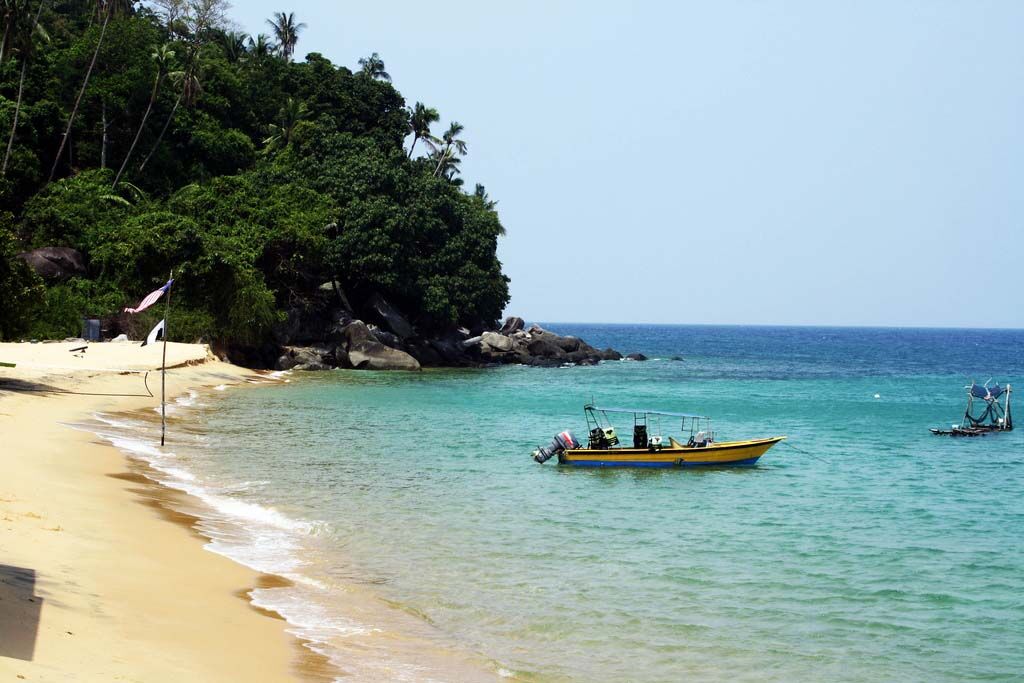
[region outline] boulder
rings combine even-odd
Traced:
[[[302,369],[321,369],[316,366],[326,366],[322,369],[328,369],[334,357],[334,352],[332,348],[323,346],[313,347],[286,346],[282,348],[284,352],[275,362],[275,369],[279,370]]]
[[[499,331],[500,334],[507,336],[524,329],[525,323],[522,318],[515,316],[508,316],[505,320]]]
[[[444,364],[444,360],[440,354],[436,351],[430,343],[422,342],[408,344],[406,351],[419,362],[422,367],[436,367]]]
[[[482,335],[471,337],[466,339],[461,342],[461,346],[464,348],[468,348],[481,345],[482,343]]]
[[[430,340],[429,345],[432,350],[440,357],[445,364],[454,365],[464,365],[469,364],[469,360],[463,347],[462,342],[452,338],[442,338],[438,339]]]
[[[420,370],[420,363],[406,352],[386,346],[379,341],[367,325],[361,321],[355,320],[345,326],[342,331],[343,343],[338,350],[346,352],[347,366],[357,369],[380,370]]]
[[[622,357],[620,353],[610,348],[608,348],[603,351],[599,352],[600,360],[621,360]]]
[[[384,345],[399,350],[404,350],[402,342],[397,335],[382,329],[374,325],[367,325],[368,328],[373,336]]]
[[[17,255],[23,260],[43,279],[49,282],[63,282],[73,277],[87,275],[83,253],[67,247],[44,247]]]
[[[392,306],[380,295],[375,293],[370,298],[367,303],[368,306],[388,330],[396,335],[403,340],[415,336],[415,330],[399,311]]]
[[[410,355],[402,351],[384,346],[379,342],[364,342],[348,349],[348,358],[353,368],[371,370],[398,370],[417,371],[421,369],[420,363]]]
[[[332,366],[318,362],[312,363],[305,363],[294,366],[294,370],[305,371],[324,371],[332,369]]]
[[[624,357],[629,360],[640,361],[645,361],[649,359],[643,354],[641,353],[630,353]]]
[[[329,281],[320,285],[318,289],[321,294],[328,297],[335,297],[340,305],[350,312],[352,307],[340,284],[336,281]]]
[[[535,357],[547,358],[560,360],[566,357],[566,352],[557,344],[549,339],[542,338],[538,339],[535,338],[527,344],[527,348],[530,354]]]
[[[559,337],[555,340],[553,340],[563,351],[570,352],[579,351],[581,343],[579,339],[571,336],[567,336],[565,337]]]
[[[513,340],[503,334],[492,332],[484,332],[481,338],[481,346],[483,351],[500,352],[507,352],[512,350],[513,346]]]

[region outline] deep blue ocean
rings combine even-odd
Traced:
[[[142,421],[121,420],[121,445],[163,470],[162,480],[200,496],[211,549],[294,581],[294,586],[256,590],[255,602],[285,614],[294,630],[356,680],[467,680],[497,676],[530,681],[1020,681],[1024,674],[1024,430],[966,439],[933,436],[927,429],[960,422],[970,381],[1024,384],[1024,331],[781,327],[550,324],[549,329],[652,359],[550,369],[519,367],[398,373],[331,372],[287,375],[288,383],[249,389],[233,387],[184,400],[175,413],[173,455],[152,455],[124,435],[143,443],[152,432]],[[585,433],[582,406],[590,402],[712,415],[720,441],[783,434],[789,439],[768,452],[754,468],[692,470],[579,470],[531,461],[529,451],[565,428]],[[678,434],[678,426],[666,420],[664,434]]]

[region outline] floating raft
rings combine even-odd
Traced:
[[[930,428],[931,433],[935,435],[962,436],[972,437],[985,435],[994,432],[1012,431],[1013,427],[1010,398],[1012,388],[1008,383],[1004,388],[996,384],[990,388],[987,381],[982,387],[973,382],[967,388],[967,406],[960,425],[953,425],[950,429]],[[979,402],[983,410],[978,416],[974,415],[975,400]]]

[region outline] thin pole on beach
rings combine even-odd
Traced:
[[[167,297],[165,303],[165,313],[163,331],[163,343],[161,377],[161,447],[165,445],[166,425],[166,396],[165,389],[166,367],[166,357],[168,333],[168,324],[171,296],[171,291],[173,288],[173,270],[170,270],[169,285],[167,292]]]

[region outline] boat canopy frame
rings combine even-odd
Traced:
[[[659,436],[663,435],[661,418],[676,418],[680,420],[680,436],[689,435],[688,445],[693,445],[698,442],[702,445],[713,443],[716,435],[712,427],[712,417],[696,414],[637,408],[601,407],[591,403],[584,406],[588,435],[592,438],[590,447],[594,448],[593,437],[595,429],[604,430],[612,426],[609,414],[632,415],[634,434],[641,427],[647,435],[649,425],[657,429],[650,436]]]

